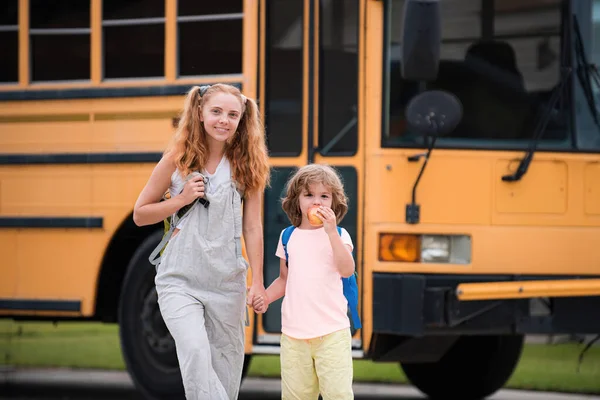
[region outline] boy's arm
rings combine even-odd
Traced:
[[[266,290],[267,296],[267,305],[277,300],[285,295],[286,282],[287,282],[288,267],[286,265],[286,260],[280,257],[280,274],[278,278],[276,278]]]
[[[349,245],[347,245],[343,242],[341,237],[336,230],[332,233],[328,234],[332,246],[335,265],[337,269],[341,276],[345,278],[349,277],[353,274],[355,270],[355,266],[354,259],[352,256],[352,250]]]
[[[280,259],[280,276],[273,281],[266,290],[266,298],[264,299],[261,297],[254,297],[252,306],[254,310],[258,313],[263,313],[267,311],[269,304],[275,301],[284,296],[285,292],[287,277],[287,267],[285,264],[285,259]]]

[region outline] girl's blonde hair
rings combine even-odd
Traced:
[[[282,200],[282,207],[291,222],[295,227],[299,226],[302,220],[302,215],[299,202],[299,197],[304,190],[309,190],[309,185],[317,183],[321,183],[331,191],[332,195],[332,209],[336,216],[338,225],[346,214],[348,210],[348,198],[345,193],[342,181],[336,170],[330,166],[322,164],[309,164],[298,169],[295,174],[291,177],[287,184],[286,195]]]
[[[227,142],[225,148],[225,155],[231,164],[233,177],[245,193],[261,192],[269,185],[270,173],[267,147],[266,147],[264,130],[257,105],[253,99],[244,97],[238,88],[227,84],[216,84],[211,86],[195,86],[190,89],[184,103],[184,108],[175,134],[165,153],[171,152],[176,166],[182,175],[186,176],[192,171],[201,171],[206,165],[208,158],[207,134],[200,120],[200,114],[205,103],[213,94],[221,92],[233,95],[239,100],[242,107],[242,113],[237,130]]]

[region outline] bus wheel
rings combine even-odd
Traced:
[[[449,351],[437,363],[401,363],[403,370],[409,381],[421,391],[433,399],[446,399],[455,397],[464,400],[478,400],[490,395],[500,389],[508,381],[519,361],[523,346],[524,339],[523,335],[513,335],[509,336],[461,336]]]
[[[149,255],[162,238],[163,232],[158,231],[144,240],[134,254],[128,266],[121,293],[118,312],[122,353],[129,373],[137,388],[148,398],[156,399],[179,398],[184,398],[183,387],[175,349],[175,344],[163,320],[158,307],[157,298],[154,281],[155,275],[155,268],[148,260]]]

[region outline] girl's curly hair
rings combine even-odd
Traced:
[[[193,170],[201,171],[206,165],[208,158],[208,152],[207,135],[200,120],[200,114],[205,103],[213,94],[221,92],[231,94],[239,100],[242,107],[242,115],[237,130],[226,144],[225,155],[231,164],[232,173],[239,186],[247,193],[261,192],[269,185],[270,177],[270,170],[264,130],[257,105],[253,99],[244,97],[239,89],[227,84],[217,84],[206,87],[193,86],[188,92],[177,130],[165,153],[171,152],[177,168],[183,177]]]

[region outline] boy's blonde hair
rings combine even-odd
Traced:
[[[287,184],[286,195],[282,200],[282,207],[292,224],[297,227],[301,224],[302,218],[299,201],[299,197],[304,190],[309,190],[309,185],[316,183],[321,183],[332,192],[332,209],[336,216],[338,225],[346,214],[348,210],[348,198],[345,193],[342,181],[338,173],[333,167],[322,164],[309,164],[298,169],[295,174],[291,177]]]

